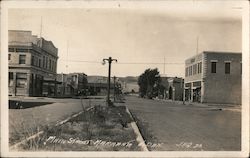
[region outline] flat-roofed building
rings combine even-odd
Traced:
[[[62,97],[73,96],[80,95],[80,92],[87,88],[87,75],[84,73],[79,73],[73,72],[75,73],[63,74],[65,73],[57,74],[57,83],[58,81],[57,90],[57,96]]]
[[[185,61],[185,100],[188,101],[206,103],[214,103],[237,104],[241,104],[241,90],[242,80],[241,82],[242,76],[242,53],[224,52],[219,52],[205,51],[190,58]]]
[[[58,55],[58,50],[51,41],[48,41],[41,37],[39,39],[37,36],[33,35],[31,31],[9,30],[8,35],[9,39],[8,43],[9,49],[8,53],[9,73],[9,95],[14,96],[51,96],[55,95],[56,85],[56,75]]]

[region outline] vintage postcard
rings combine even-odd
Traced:
[[[22,2],[12,1],[1,1],[1,8],[1,156],[6,157],[164,157],[249,157],[249,14],[249,3],[245,1],[205,1],[188,0],[186,1],[26,1]]]

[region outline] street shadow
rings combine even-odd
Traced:
[[[9,100],[9,109],[23,109],[36,107],[41,106],[52,104],[54,102],[27,102],[15,100]]]

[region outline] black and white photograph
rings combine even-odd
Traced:
[[[1,150],[4,157],[12,156],[17,157],[51,157],[59,156],[120,157],[187,157],[249,157],[249,14],[249,5],[247,1],[222,1],[188,0],[186,1],[55,1],[27,1],[23,2],[5,1],[1,4],[1,77]]]

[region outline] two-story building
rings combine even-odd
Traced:
[[[213,52],[205,51],[190,58],[185,61],[185,78],[184,83],[185,87],[185,100],[188,101],[206,103],[216,103],[241,104],[242,66],[242,53],[220,52]]]
[[[31,31],[9,30],[8,34],[9,42],[8,41],[9,49],[8,59],[9,67],[9,95],[16,96],[44,96],[55,95],[56,85],[56,75],[58,55],[58,50],[51,41],[48,41],[41,37],[34,36]]]

